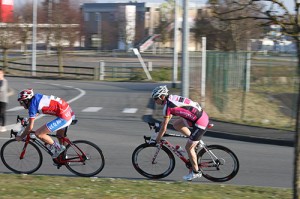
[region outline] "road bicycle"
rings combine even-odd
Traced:
[[[165,136],[180,137],[186,137],[186,136],[174,134],[166,133],[159,144],[150,141],[156,138],[156,135],[159,131],[159,123],[148,123],[151,131],[154,129],[155,133],[151,136],[144,136],[145,143],[141,144],[133,151],[132,158],[132,163],[137,172],[146,177],[152,179],[158,179],[166,177],[172,173],[175,167],[175,159],[174,154],[180,158],[185,164],[187,168],[191,171],[192,168],[189,159],[185,157],[185,154],[179,150],[180,146],[175,146],[165,139]],[[216,182],[223,182],[228,181],[235,177],[239,170],[239,162],[237,157],[229,148],[219,145],[206,145],[203,140],[200,140],[199,144],[195,149],[197,154],[198,166],[202,173],[202,176],[211,181]],[[210,129],[214,124],[209,124]],[[199,147],[201,150],[198,151]]]
[[[61,139],[62,142],[66,147],[65,151],[61,153],[58,157],[53,159],[54,164],[58,169],[62,166],[64,166],[73,173],[79,176],[86,177],[91,177],[101,172],[104,167],[105,163],[104,157],[101,149],[95,144],[89,141],[81,140],[71,141],[66,135],[68,128],[67,126],[63,138],[55,134],[48,134],[49,136]],[[32,132],[25,137],[22,141],[18,142],[13,136],[15,137],[23,132],[17,132],[11,129],[10,135],[11,139],[4,143],[1,149],[0,154],[2,162],[7,168],[15,173],[22,174],[30,174],[35,172],[41,167],[43,160],[41,149],[45,151],[51,156],[52,156],[51,150],[47,147],[45,143],[35,136],[34,132]],[[21,123],[21,129],[24,129],[28,124],[27,119],[19,116],[17,118],[17,123]],[[77,120],[73,120],[71,125],[77,124]]]

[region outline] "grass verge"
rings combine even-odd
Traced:
[[[236,186],[220,184],[203,184],[191,182],[184,182],[180,181],[176,182],[167,182],[147,180],[131,180],[108,178],[91,178],[69,177],[51,176],[0,174],[1,182],[0,180],[1,198],[3,199],[12,198],[16,199],[20,198],[24,199],[28,198],[32,199],[36,198],[40,199],[45,198],[49,199],[54,198],[62,198],[66,199],[71,198],[83,198],[81,199],[96,198],[106,199],[113,198],[131,199],[148,198],[157,198],[172,199],[176,198],[219,199],[238,199],[242,198],[261,199],[275,199],[273,198],[287,199],[292,198],[292,189],[259,187],[241,186]]]

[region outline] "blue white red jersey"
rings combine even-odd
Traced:
[[[201,117],[203,112],[201,107],[198,103],[191,100],[192,99],[187,98],[177,95],[169,95],[167,99],[163,109],[163,113],[164,117],[169,117],[172,115],[181,117],[193,123],[194,123]]]
[[[49,96],[37,93],[36,93],[32,99],[31,98],[30,105],[28,110],[29,116],[29,118],[34,118],[36,117],[38,113],[43,114],[53,115],[66,120],[70,120],[74,114],[69,105],[69,104],[62,99],[58,97],[51,95]]]

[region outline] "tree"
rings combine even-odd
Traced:
[[[244,14],[251,13],[252,9],[248,8],[244,8],[244,10],[238,10],[234,12],[228,12],[232,9],[229,6],[231,0],[224,0],[218,2],[218,6],[211,7],[205,8],[198,10],[197,17],[195,20],[195,29],[194,27],[195,37],[196,41],[201,41],[201,37],[205,35],[208,39],[208,41],[213,43],[207,46],[212,46],[216,49],[220,50],[229,51],[246,50],[250,39],[260,38],[263,29],[260,25],[261,21],[259,20],[245,19],[243,21],[239,20],[222,20],[225,18],[236,18]],[[225,13],[221,16],[217,15],[213,15],[213,13]],[[215,3],[218,1],[214,1]]]
[[[163,45],[169,41],[173,36],[172,27],[174,24],[174,13],[175,1],[173,0],[167,0],[167,1],[161,4],[160,7],[160,21],[157,29],[157,33],[160,34],[160,38],[159,38]]]
[[[252,19],[255,20],[263,20],[263,23],[261,25],[267,26],[271,25],[279,25],[283,34],[287,35],[293,38],[296,44],[298,61],[297,76],[298,74],[298,103],[296,121],[296,125],[294,159],[294,172],[293,187],[294,193],[293,195],[294,199],[300,198],[300,134],[299,136],[300,130],[300,25],[299,21],[300,17],[299,15],[300,1],[295,0],[294,3],[295,12],[289,11],[283,1],[275,0],[234,0],[226,1],[226,6],[231,9],[225,11],[221,11],[217,8],[223,5],[224,1],[214,0],[210,0],[209,2],[215,10],[215,14],[223,20],[226,21],[235,21]],[[240,15],[230,16],[229,14],[235,13],[240,11]],[[247,12],[242,12],[247,9],[251,9],[253,11],[251,13]]]
[[[16,46],[18,41],[19,35],[18,37],[19,30],[18,32],[19,28],[16,25],[12,23],[9,23],[5,24],[5,23],[1,25],[0,32],[0,49],[2,49],[3,65],[3,69],[6,73],[8,65],[8,50]]]
[[[70,6],[69,0],[62,0],[57,3],[53,2],[51,7],[52,11],[50,13],[48,10],[47,15],[48,23],[50,22],[51,24],[47,38],[49,44],[54,42],[54,48],[56,48],[58,60],[59,68],[59,73],[62,77],[64,72],[63,64],[63,60],[64,48],[68,46],[72,47],[79,38],[80,32],[80,28],[78,24],[80,23],[80,15],[79,10]]]
[[[233,49],[233,47],[231,47],[232,42],[227,42],[231,40],[230,38],[229,40],[230,35],[228,35],[228,31],[224,31],[220,30],[218,26],[216,28],[213,24],[217,20],[210,16],[203,10],[199,10],[197,14],[197,16],[195,20],[195,25],[193,29],[195,41],[201,42],[201,37],[206,37],[207,39],[207,50],[221,50],[228,51]]]
[[[17,21],[18,22],[20,27],[19,29],[21,45],[24,54],[28,53],[27,52],[27,44],[29,40],[31,40],[32,25],[33,19],[33,3],[31,2],[26,2],[22,7],[15,11],[15,21]],[[42,14],[40,13],[36,14],[39,16]]]
[[[3,65],[2,67],[5,72],[7,72],[8,62],[8,50],[16,46],[17,46],[17,42],[19,41],[19,35],[20,31],[19,26],[14,23],[14,19],[12,19],[11,18],[10,23],[1,23],[0,26],[0,49],[2,49],[2,53]],[[3,21],[1,11],[0,12],[0,22],[2,22]]]

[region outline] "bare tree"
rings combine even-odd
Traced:
[[[195,38],[199,41],[199,37],[208,35],[208,37],[214,37],[214,47],[218,49],[227,51],[232,50],[246,50],[250,39],[258,38],[262,35],[263,29],[260,25],[262,22],[262,20],[254,20],[249,18],[242,20],[223,20],[229,18],[231,19],[240,17],[242,15],[251,15],[253,8],[246,7],[242,10],[236,10],[233,12],[230,11],[233,9],[231,4],[232,0],[224,0],[222,1],[211,1],[211,3],[214,2],[214,5],[219,5],[209,8],[205,8],[198,11],[198,15],[195,21]],[[207,24],[212,31],[207,31]],[[224,13],[221,15],[214,15],[214,13]],[[202,26],[205,24],[206,26]]]
[[[49,29],[50,32],[48,38],[50,43],[54,43],[54,48],[56,48],[58,59],[59,69],[59,73],[62,77],[64,72],[63,63],[63,56],[65,47],[72,47],[75,41],[79,40],[80,30],[79,24],[80,22],[80,13],[78,9],[71,7],[68,0],[64,0],[57,3],[53,3],[53,9],[51,13],[51,19],[48,18],[49,21],[51,21],[52,25]]]
[[[19,38],[18,33],[18,29],[19,29],[15,24],[11,23],[6,23],[8,24],[2,24],[0,30],[0,49],[2,49],[3,65],[3,70],[6,71],[7,71],[8,63],[8,50],[16,46],[17,46],[18,38]]]
[[[159,38],[163,45],[169,41],[170,41],[173,36],[172,31],[169,30],[171,30],[174,23],[174,11],[175,1],[173,0],[167,0],[167,1],[161,4],[160,7],[160,20],[159,25],[157,29],[157,33],[160,34],[160,38]]]
[[[8,23],[0,23],[0,49],[2,49],[2,59],[3,63],[2,67],[5,72],[9,72],[7,71],[8,67],[8,53],[9,49],[13,48],[13,47],[17,46],[17,42],[19,41],[19,27],[14,22],[14,20],[13,15],[8,21],[10,22]],[[0,13],[0,22],[4,21],[3,20],[1,10]]]
[[[21,47],[23,51],[24,54],[28,53],[27,52],[27,44],[30,39],[31,39],[30,36],[32,31],[32,27],[31,25],[33,21],[32,15],[33,11],[33,6],[32,2],[26,2],[22,7],[15,11],[15,19],[18,23],[20,28],[19,29],[20,38],[19,38],[21,42]],[[38,15],[40,14],[39,12]]]
[[[300,3],[298,0],[294,0],[294,12],[289,10],[288,9],[283,1],[277,0],[236,0],[226,1],[226,6],[231,9],[224,11],[219,11],[218,7],[222,6],[225,1],[213,0],[208,1],[212,4],[215,9],[216,13],[222,20],[227,21],[233,21],[249,19],[260,20],[264,20],[263,25],[267,26],[271,24],[275,24],[280,26],[282,32],[286,35],[291,36],[294,40],[296,44],[298,61],[298,67],[297,71],[298,75],[298,101],[296,124],[295,142],[294,161],[294,176],[293,183],[294,193],[293,195],[294,199],[300,198],[300,135],[299,137],[300,129],[300,63],[300,32],[299,13]],[[238,12],[241,14],[239,15],[231,16],[229,14]],[[251,9],[253,12],[240,12],[246,10],[244,9]]]

